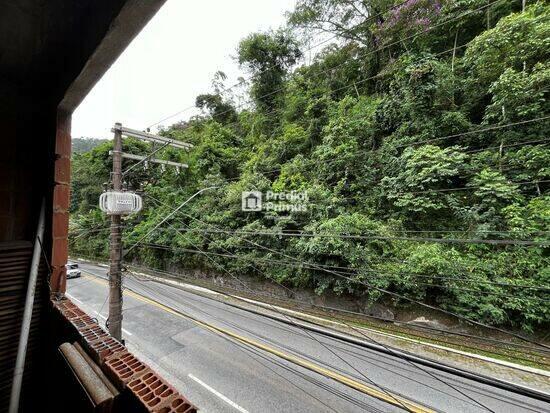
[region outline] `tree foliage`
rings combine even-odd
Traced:
[[[176,266],[224,275],[226,271],[274,280],[292,288],[310,288],[321,294],[332,292],[407,309],[411,302],[382,292],[387,291],[488,323],[543,331],[550,323],[550,307],[540,287],[550,287],[550,259],[547,246],[484,243],[480,241],[529,240],[547,243],[550,226],[549,73],[550,6],[545,1],[531,2],[523,13],[519,4],[504,1],[484,7],[474,0],[408,1],[372,0],[299,0],[286,29],[249,35],[239,43],[237,61],[250,75],[250,95],[253,105],[235,106],[231,93],[220,86],[225,77],[218,72],[211,92],[196,97],[202,115],[163,130],[162,134],[195,145],[189,153],[166,148],[158,156],[189,164],[189,170],[177,172],[150,165],[147,170],[137,169],[128,177],[128,187],[143,188],[145,209],[127,220],[124,237],[129,246],[154,227],[161,219],[199,189],[216,186],[191,201],[184,210],[148,238],[147,245],[134,250],[128,259],[162,267]],[[90,255],[107,254],[106,231],[83,233],[109,227],[94,205],[110,175],[109,143],[73,157],[72,251]],[[242,212],[241,191],[263,191],[308,191],[309,203],[306,211]],[[336,36],[308,65],[297,66],[314,30]],[[293,231],[326,236],[292,237],[264,235],[264,231]],[[151,149],[138,142],[126,141],[125,151],[145,152]],[[345,273],[345,278],[319,269],[318,265]],[[239,235],[238,230],[257,235]]]

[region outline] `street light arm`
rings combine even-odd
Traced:
[[[152,233],[159,228],[162,224],[168,220],[173,216],[182,208],[189,202],[194,198],[203,192],[208,190],[217,189],[217,186],[210,187],[204,188],[198,191],[190,197],[184,202],[175,209],[162,220],[152,229],[146,234],[142,237],[127,250],[124,252],[123,257],[124,257],[139,244],[143,241]]]

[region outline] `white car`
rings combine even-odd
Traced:
[[[70,262],[66,264],[67,279],[81,277],[81,272],[77,263],[72,263]]]

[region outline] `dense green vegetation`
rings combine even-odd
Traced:
[[[249,104],[237,105],[231,88],[219,87],[224,73],[218,74],[213,90],[196,98],[203,115],[168,127],[161,134],[195,145],[189,153],[166,148],[160,157],[190,164],[183,172],[150,165],[148,169],[136,168],[128,178],[128,187],[143,190],[145,207],[141,213],[127,219],[124,237],[129,247],[172,210],[201,188],[218,187],[200,195],[125,258],[158,267],[173,265],[221,274],[246,274],[270,278],[287,286],[361,297],[404,309],[410,302],[387,291],[495,325],[542,331],[550,323],[550,307],[546,288],[550,287],[550,260],[547,246],[456,242],[460,240],[532,240],[547,243],[550,226],[550,171],[548,86],[550,82],[550,6],[545,1],[530,1],[524,12],[520,1],[420,0],[299,0],[295,10],[288,15],[288,27],[274,32],[251,34],[238,45],[238,61],[250,77]],[[95,205],[110,172],[109,142],[87,152],[73,156],[72,252],[106,257],[108,245],[108,222]],[[270,191],[307,191],[310,201],[306,212],[241,212],[241,191]],[[310,35],[321,32],[333,37],[308,65],[301,60],[319,39]],[[127,139],[123,150],[143,154],[151,150],[147,145]],[[293,237],[264,234],[271,231],[303,231],[324,236]],[[310,265],[298,265],[296,260],[323,265],[344,272],[345,278]],[[341,234],[362,235],[359,239]]]

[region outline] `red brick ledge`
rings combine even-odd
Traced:
[[[53,306],[66,321],[72,326],[79,336],[80,342],[94,360],[121,391],[126,390],[140,401],[147,410],[152,413],[196,413],[198,409],[157,373],[131,353],[127,348],[101,328],[97,322],[85,313],[69,299],[65,297],[58,300],[54,298],[51,301]]]

